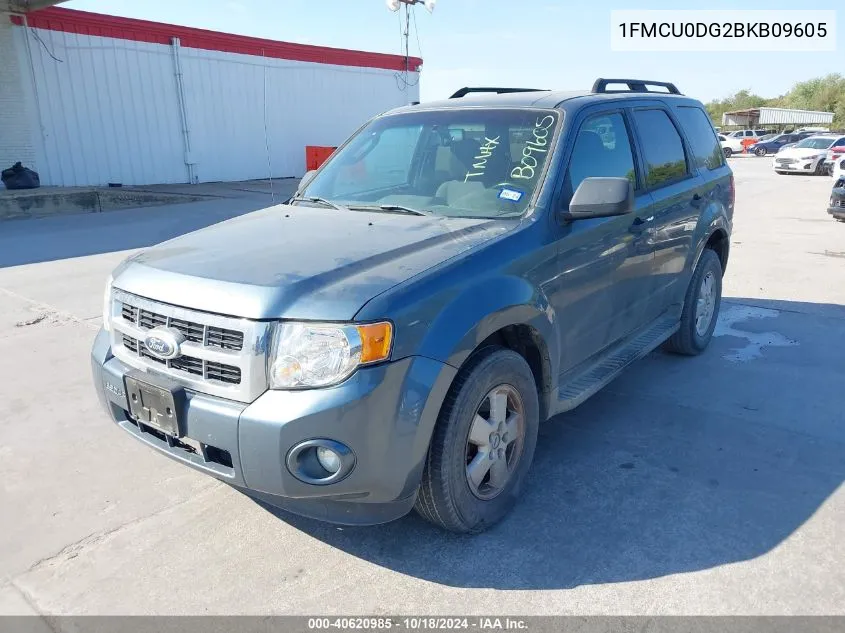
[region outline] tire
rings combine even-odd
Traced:
[[[450,389],[439,415],[429,449],[415,508],[423,518],[447,530],[458,533],[478,533],[492,526],[505,516],[517,500],[534,455],[539,424],[539,403],[536,385],[529,365],[518,353],[499,347],[489,347],[477,353],[459,373]],[[517,457],[497,493],[492,479],[493,467],[483,476],[489,483],[476,486],[470,483],[470,465],[479,463],[482,467],[488,463],[480,448],[474,445],[471,434],[479,416],[484,421],[485,404],[492,393],[500,393],[498,389],[512,390],[507,397],[507,419],[514,419],[511,410],[512,394],[518,394],[522,407],[521,439],[508,438],[507,433],[501,433],[499,447],[508,439],[512,442],[504,448],[504,462],[508,467],[513,456]],[[500,451],[494,445],[495,439],[491,433],[488,453]],[[486,418],[494,420],[492,405]],[[481,492],[495,495],[482,499]],[[473,447],[477,452],[470,458]]]
[[[755,150],[755,155],[759,157],[763,157],[767,155],[767,149],[764,147],[760,147],[756,149]]]
[[[731,148],[729,147],[724,147],[723,150],[725,158],[729,158],[731,157],[733,152]]]
[[[665,349],[670,352],[690,356],[699,354],[705,350],[711,339],[718,317],[721,302],[722,280],[722,268],[718,255],[710,248],[704,250],[692,277],[686,294],[679,329],[665,344]],[[699,308],[699,299],[703,299],[704,282],[709,276],[713,297],[713,302],[707,327],[700,330],[697,326],[697,319]]]
[[[823,176],[827,175],[827,170],[824,164],[824,159],[820,159],[815,169],[814,174],[819,176]]]

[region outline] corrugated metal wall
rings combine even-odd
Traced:
[[[759,122],[761,124],[799,124],[810,125],[814,124],[823,125],[829,125],[833,123],[834,112],[811,111],[794,109],[788,109],[761,107]]]
[[[187,107],[194,153],[198,161],[196,169],[201,181],[236,180],[265,177],[269,171],[265,142],[265,120],[273,174],[279,176],[301,176],[305,170],[304,146],[309,145],[336,146],[342,142],[364,122],[378,113],[407,103],[408,95],[397,88],[395,71],[379,69],[326,65],[196,49],[181,48]]]
[[[127,184],[174,183],[187,181],[173,63],[169,47],[132,41],[87,36],[52,30],[16,28],[18,39],[32,60],[31,87],[38,117],[35,129],[42,129],[37,148],[37,164],[43,184],[66,186],[98,185],[114,182]]]
[[[96,185],[117,182],[128,185],[188,182],[188,172],[172,46],[53,30],[16,27],[16,44],[31,62],[28,85],[37,134],[37,165],[43,184],[69,186]],[[305,172],[304,145],[337,145],[372,115],[419,98],[418,86],[401,91],[393,70],[310,63],[182,47],[180,51],[186,109],[197,182],[266,178],[268,174],[268,145],[273,177],[300,176]]]

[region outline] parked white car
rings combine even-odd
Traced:
[[[839,135],[816,135],[805,139],[788,148],[784,149],[776,154],[773,160],[773,170],[779,174],[794,173],[814,173],[818,175],[825,175],[825,161],[829,149],[835,144],[845,142],[845,136]]]
[[[834,175],[838,166],[842,163],[842,159],[845,159],[845,137],[844,137],[833,144],[829,149],[825,158],[824,165],[826,173]]]
[[[841,178],[845,178],[845,154],[839,154],[834,160],[831,170],[831,174],[833,177],[834,181],[838,181]]]
[[[758,139],[763,136],[769,133],[769,131],[761,129],[745,129],[743,130],[738,130],[727,133],[726,136],[733,138],[741,139]]]
[[[742,153],[743,147],[741,139],[732,137],[727,137],[719,133],[718,137],[725,157],[729,157],[734,153]]]

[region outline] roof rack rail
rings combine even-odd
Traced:
[[[547,91],[542,89],[526,88],[515,88],[493,87],[464,87],[453,94],[449,99],[454,99],[461,98],[469,94],[476,93],[487,93],[502,94],[511,93],[532,92]]]
[[[638,92],[662,92],[660,91],[648,90],[648,86],[657,86],[665,88],[671,94],[680,95],[682,94],[674,84],[669,82],[654,81],[648,80],[632,79],[598,78],[593,85],[591,93],[615,93]],[[608,90],[607,85],[620,84],[627,86],[627,89],[618,89]]]

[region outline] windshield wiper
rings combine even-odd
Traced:
[[[390,212],[397,211],[419,216],[432,216],[437,215],[429,211],[417,209],[401,205],[387,204],[381,205],[368,205],[349,207],[353,210],[380,211],[385,211]]]
[[[348,207],[344,207],[324,198],[320,197],[313,196],[309,197],[299,196],[291,199],[291,202],[307,201],[309,202],[322,204],[325,206],[338,210],[348,210]]]

